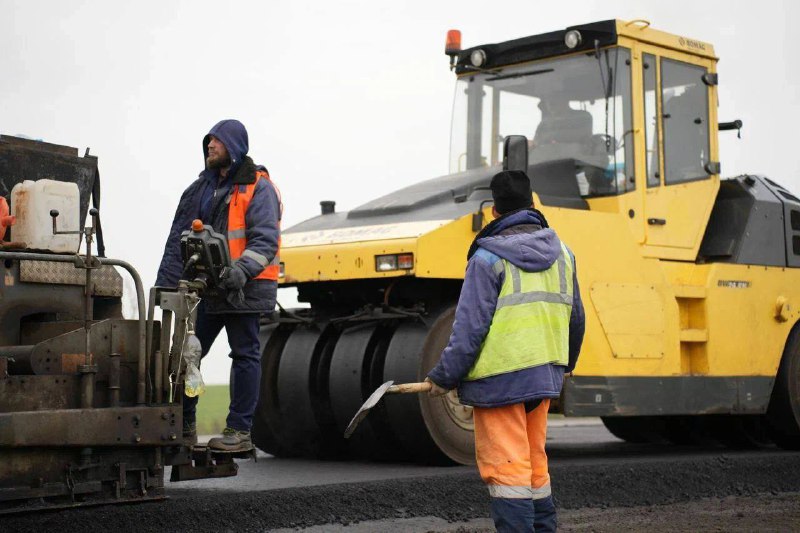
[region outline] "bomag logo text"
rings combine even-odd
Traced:
[[[690,39],[686,39],[680,36],[679,41],[680,45],[686,47],[697,50],[705,51],[706,47],[705,43],[698,41]]]

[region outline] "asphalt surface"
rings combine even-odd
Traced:
[[[0,531],[41,531],[48,530],[93,531],[111,529],[118,531],[264,531],[283,528],[326,531],[345,526],[367,531],[491,531],[486,490],[472,467],[439,468],[391,464],[341,463],[287,460],[264,457],[256,463],[242,462],[238,478],[171,485],[169,501],[136,505],[112,506],[11,516],[0,519]],[[635,518],[645,509],[696,504],[700,499],[751,498],[800,492],[800,453],[782,451],[775,448],[748,452],[732,452],[719,448],[708,449],[629,445],[614,438],[600,425],[553,426],[549,433],[550,468],[556,500],[563,519],[578,511],[607,512],[638,509],[627,518]]]
[[[170,493],[174,498],[194,494],[194,489],[206,489],[234,491],[265,490],[335,484],[458,474],[475,472],[475,466],[451,466],[441,467],[406,464],[347,461],[322,461],[298,459],[276,459],[259,451],[257,462],[241,462],[239,473],[235,478],[209,479],[169,484]],[[548,431],[551,459],[601,456],[633,453],[633,449],[610,434],[597,418],[584,419],[576,418],[551,421]],[[200,436],[199,441],[204,442],[208,437]]]

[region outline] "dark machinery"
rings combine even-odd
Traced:
[[[99,178],[95,156],[78,157],[76,149],[2,136],[0,140],[0,182],[5,196],[17,182],[45,178],[78,183],[81,201],[81,227],[92,196],[91,225],[80,231],[86,242],[84,255],[31,252],[14,243],[0,246],[0,382],[0,514],[34,509],[162,499],[165,495],[164,481],[165,467],[172,466],[171,481],[236,475],[235,454],[213,453],[202,447],[189,447],[182,442],[182,347],[194,320],[194,310],[203,291],[212,286],[230,262],[224,238],[199,223],[183,235],[183,248],[188,252],[185,276],[177,288],[152,288],[148,306],[138,272],[126,262],[105,257],[99,221]],[[138,319],[122,318],[122,279],[115,268],[124,269],[135,281]],[[52,210],[53,232],[58,235],[58,211]],[[155,306],[162,307],[162,322],[155,321]],[[92,255],[92,241],[97,238],[99,255]]]

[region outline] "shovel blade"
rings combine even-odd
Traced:
[[[344,438],[349,438],[355,430],[359,423],[368,415],[370,410],[377,404],[386,393],[389,388],[393,385],[394,381],[387,381],[374,391],[357,412],[347,427],[344,433]]]

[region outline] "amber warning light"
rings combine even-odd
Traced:
[[[455,63],[458,54],[461,50],[461,31],[453,29],[447,32],[445,51],[446,55],[450,56],[450,63],[451,71],[454,67]]]
[[[192,223],[192,229],[194,232],[199,233],[203,231],[203,222],[199,219],[195,219]]]

